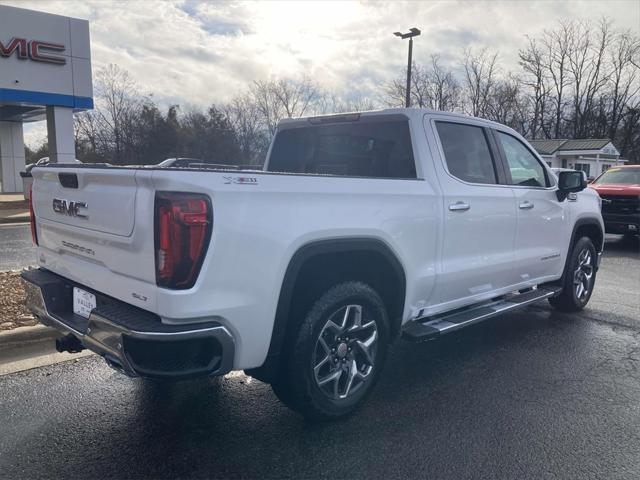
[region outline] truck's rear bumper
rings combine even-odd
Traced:
[[[41,322],[62,332],[74,334],[85,347],[104,357],[110,365],[130,376],[139,376],[155,378],[180,378],[209,375],[223,375],[233,368],[235,345],[234,340],[228,329],[216,322],[210,322],[176,326],[162,324],[157,315],[130,305],[97,292],[44,269],[24,271],[22,276],[25,281],[27,306]],[[97,305],[87,319],[73,313],[73,287],[78,287],[96,295]]]

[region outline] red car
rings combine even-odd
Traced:
[[[636,235],[640,233],[640,165],[630,165],[628,166],[612,167],[603,173],[590,184],[591,188],[595,189],[603,200],[602,211],[606,233],[627,234]]]

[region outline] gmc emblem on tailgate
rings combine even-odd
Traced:
[[[54,198],[52,205],[54,212],[73,217],[87,218],[87,215],[80,211],[81,208],[87,209],[88,207],[85,202],[77,202],[71,201],[64,199],[60,199]]]

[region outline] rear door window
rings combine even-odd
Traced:
[[[394,120],[361,119],[355,122],[346,123],[308,126],[281,130],[276,137],[269,160],[268,171],[274,172],[380,178],[416,178],[415,164],[408,122],[405,118]]]
[[[466,124],[446,122],[436,122],[436,127],[442,146],[448,170],[454,176],[466,182],[480,184],[497,184],[497,177],[495,166],[484,129],[480,127]]]

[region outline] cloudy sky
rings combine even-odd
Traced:
[[[577,18],[595,21],[605,14],[620,28],[640,29],[640,0],[520,1],[455,2],[451,1],[369,2],[314,1],[248,2],[198,2],[189,0],[145,1],[94,1],[0,0],[0,3],[88,19],[90,23],[94,72],[110,63],[115,63],[129,71],[144,92],[151,93],[159,104],[177,103],[202,107],[229,99],[253,80],[279,76],[295,76],[306,73],[326,87],[343,96],[367,95],[376,90],[379,85],[401,74],[406,64],[406,43],[393,36],[391,32],[416,26],[424,31],[414,44],[414,57],[418,62],[435,52],[453,63],[465,47],[477,49],[486,47],[499,52],[502,66],[516,68],[518,48],[523,46],[527,35],[535,36],[561,19]],[[27,141],[32,144],[42,132],[36,128],[29,131]]]

